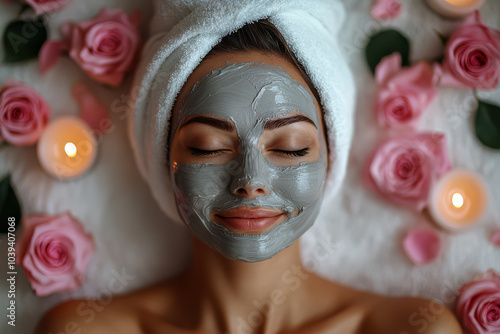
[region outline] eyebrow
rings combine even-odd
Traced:
[[[198,123],[206,124],[213,127],[220,129],[224,131],[231,132],[235,130],[235,126],[231,122],[227,120],[223,120],[210,117],[202,116],[195,116],[184,123],[181,128],[188,124],[197,122]],[[277,119],[268,121],[264,126],[264,130],[272,130],[291,124],[298,122],[304,121],[310,123],[316,128],[317,128],[316,124],[309,118],[303,115],[291,116],[293,117],[281,118]]]
[[[296,115],[298,116],[294,116],[285,118],[281,118],[273,120],[268,121],[265,126],[263,130],[271,130],[285,126],[294,123],[303,121],[307,122],[311,124],[315,127],[317,128],[314,122],[309,118],[303,115]]]
[[[225,131],[231,132],[235,130],[233,123],[232,123],[227,120],[222,120],[204,116],[195,116],[184,123],[181,128],[187,125],[188,124],[196,122],[199,123],[206,124],[211,126],[222,130]]]

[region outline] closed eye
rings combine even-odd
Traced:
[[[275,152],[286,155],[290,157],[300,157],[304,156],[308,154],[310,149],[311,148],[307,147],[306,148],[299,150],[294,151],[276,150],[272,150]]]
[[[308,154],[310,149],[311,148],[307,147],[306,148],[299,150],[294,151],[278,150],[271,150],[274,152],[291,157],[302,157]],[[227,150],[223,149],[215,150],[203,150],[192,147],[188,147],[190,148],[192,154],[196,156],[210,156],[219,154]]]
[[[189,147],[190,151],[191,149],[191,154],[195,155],[196,156],[210,156],[219,154],[226,150],[222,149],[216,150],[211,151],[209,150],[203,150],[192,147]]]

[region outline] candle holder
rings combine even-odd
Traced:
[[[50,121],[39,140],[37,146],[37,154],[41,165],[46,172],[60,180],[65,180],[74,178],[84,173],[94,162],[96,155],[96,141],[93,131],[84,121],[77,117],[73,116],[63,116]]]
[[[458,18],[463,17],[473,12],[478,9],[484,4],[485,0],[427,0],[428,5],[435,11],[441,15],[453,18]]]
[[[446,229],[457,231],[467,229],[476,225],[481,221],[488,209],[489,199],[487,187],[481,176],[474,172],[464,169],[455,169],[441,177],[437,183],[432,188],[430,194],[429,209],[429,213],[435,222]]]

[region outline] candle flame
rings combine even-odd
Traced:
[[[77,153],[77,149],[75,144],[71,142],[69,142],[65,144],[64,149],[66,154],[71,158],[75,157]]]
[[[464,199],[462,195],[459,193],[454,193],[452,196],[452,203],[456,208],[460,208],[462,207],[464,203]]]

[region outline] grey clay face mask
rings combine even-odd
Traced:
[[[254,262],[269,259],[294,242],[310,227],[318,216],[322,200],[327,167],[326,147],[318,129],[318,138],[321,146],[318,160],[291,166],[277,166],[264,157],[257,144],[268,119],[284,116],[294,111],[309,117],[320,130],[321,124],[313,100],[314,98],[305,87],[294,80],[282,68],[256,63],[228,64],[213,71],[197,82],[182,104],[178,119],[172,128],[174,135],[187,117],[196,114],[205,114],[232,120],[236,127],[241,146],[240,153],[230,162],[223,164],[194,164],[171,162],[171,176],[179,214],[197,238],[230,259]],[[241,234],[233,232],[211,220],[212,211],[222,211],[245,205],[251,207],[263,207],[284,210],[289,218],[262,234]],[[270,193],[252,199],[237,195],[230,191],[250,184],[264,186]],[[298,214],[291,214],[298,209]]]

